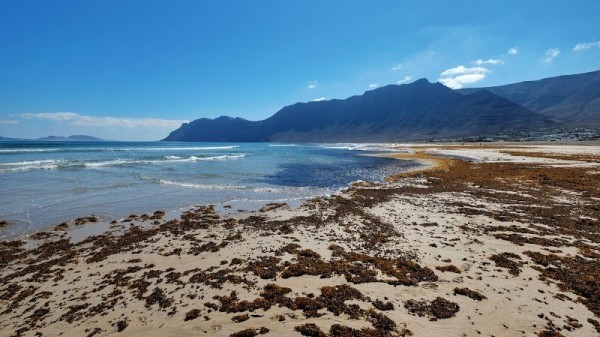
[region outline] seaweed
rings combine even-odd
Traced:
[[[454,288],[454,292],[453,290],[454,295],[461,295],[466,296],[474,300],[480,301],[484,299],[487,299],[487,297],[476,291],[468,289],[469,288]]]

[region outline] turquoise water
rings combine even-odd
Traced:
[[[275,201],[298,205],[310,197],[334,193],[356,180],[380,181],[387,175],[411,168],[414,163],[361,155],[371,152],[381,152],[382,148],[370,145],[324,144],[208,143],[136,142],[5,142],[0,145],[0,220],[7,220],[10,225],[0,231],[0,238],[16,237],[34,231],[46,229],[66,220],[93,214],[106,221],[123,218],[133,213],[137,214],[159,210],[185,209],[198,204],[214,203],[219,205],[228,204],[237,209],[255,209],[269,202]]]

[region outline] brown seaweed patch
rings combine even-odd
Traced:
[[[347,311],[347,306],[343,303],[348,300],[363,300],[364,298],[363,294],[359,291],[351,286],[345,285],[340,285],[332,287],[328,286],[321,288],[321,295],[316,299],[319,301],[332,313],[337,316]]]
[[[257,298],[252,301],[245,300],[241,301],[238,301],[237,292],[233,291],[229,296],[214,296],[213,298],[219,301],[221,305],[218,310],[222,312],[233,313],[238,313],[248,311],[254,311],[258,309],[268,310],[272,304],[264,298]]]
[[[285,203],[268,203],[258,211],[262,212],[266,212],[274,210],[288,205]]]
[[[576,294],[584,298],[584,303],[596,316],[600,316],[600,279],[600,265],[597,260],[589,260],[579,256],[571,257],[561,257],[554,254],[547,255],[537,252],[526,251],[524,254],[528,256],[537,264],[542,267],[533,267],[541,272],[541,276],[560,281],[562,290],[571,290]]]
[[[228,336],[233,337],[254,337],[260,334],[261,335],[269,333],[269,329],[265,327],[260,327],[262,328],[256,329],[250,328],[233,333]]]
[[[600,333],[600,322],[597,320],[590,318],[589,319],[588,317],[587,322],[593,325],[596,330],[596,331]]]
[[[306,297],[298,296],[291,302],[289,302],[285,305],[292,310],[302,310],[305,317],[310,318],[315,317],[319,317],[323,315],[318,312],[320,309],[324,308],[324,306],[319,299],[312,298]]]
[[[410,330],[406,329],[397,330],[393,331],[389,331],[378,329],[368,328],[356,329],[338,324],[335,324],[330,327],[329,336],[334,337],[395,337],[412,336],[413,334]]]
[[[77,225],[81,225],[89,223],[95,223],[99,221],[98,217],[92,215],[92,216],[85,217],[81,217],[74,220],[74,224]]]
[[[148,308],[155,304],[158,304],[161,309],[165,308],[170,307],[173,302],[173,299],[168,298],[164,293],[162,289],[157,287],[153,291],[149,296],[145,298],[146,306]]]
[[[268,256],[262,256],[253,261],[250,261],[244,271],[253,273],[262,279],[274,279],[277,275],[284,267],[279,266],[280,259],[276,257]]]
[[[556,326],[552,321],[548,321],[546,326],[544,330],[537,333],[537,337],[565,337],[564,335],[559,332],[562,328]]]
[[[509,234],[499,233],[494,235],[494,237],[504,240],[509,241],[521,246],[525,244],[532,244],[544,246],[561,247],[568,243],[564,240],[552,239],[548,239],[535,236],[529,237],[524,236],[519,234]]]
[[[69,323],[73,323],[75,321],[79,320],[84,317],[84,313],[80,311],[87,309],[88,308],[90,304],[88,303],[83,303],[85,304],[73,305],[69,306],[69,310],[60,317],[60,320],[64,320]]]
[[[121,332],[127,328],[128,324],[129,323],[125,320],[120,320],[115,324],[117,328],[118,333],[119,332]]]
[[[503,252],[503,253],[492,255],[489,259],[495,262],[497,267],[505,268],[509,270],[509,273],[516,276],[520,274],[523,263],[515,260],[521,260],[521,258],[518,254],[507,252]]]
[[[194,247],[190,248],[187,254],[194,255],[199,255],[200,253],[207,252],[213,252],[211,253],[217,252],[222,248],[226,247],[229,243],[227,241],[223,241],[219,245],[212,241],[207,242],[209,243],[202,244],[202,245],[198,247]]]
[[[431,317],[431,320],[444,319],[450,318],[454,316],[460,309],[459,305],[455,303],[440,297],[437,297],[436,299],[430,302],[423,300],[424,301],[409,300],[404,303],[404,307],[408,310],[409,314],[418,316],[420,317],[427,316]]]
[[[380,300],[377,300],[372,303],[375,308],[382,311],[389,311],[394,310],[394,306],[393,303],[389,302],[384,302]]]
[[[298,250],[302,248],[301,246],[295,243],[290,243],[283,246],[276,250],[275,255],[281,255],[284,253],[292,254],[296,254],[298,251]]]
[[[218,270],[214,272],[207,271],[202,271],[191,276],[189,280],[190,283],[202,283],[216,289],[221,289],[224,283],[239,284],[243,284],[248,287],[254,285],[244,277],[236,275],[234,275],[232,269],[225,269],[221,270]],[[184,276],[185,275],[192,271],[184,272]]]
[[[286,287],[282,287],[275,284],[268,284],[263,288],[263,292],[259,295],[263,298],[273,303],[281,303],[285,297],[285,295],[289,294],[292,290]]]
[[[546,158],[562,160],[573,161],[582,161],[596,163],[600,162],[600,156],[591,154],[572,154],[556,153],[540,152],[526,151],[502,150],[501,153],[505,153],[514,156],[519,156],[539,158]]]
[[[480,301],[484,299],[487,299],[487,297],[480,293],[476,291],[466,288],[454,288],[454,295],[461,295],[466,296],[474,300]]]
[[[461,274],[461,270],[457,267],[454,265],[447,265],[445,266],[438,266],[434,269],[444,272],[449,272]]]
[[[234,322],[238,323],[243,322],[249,319],[249,315],[247,314],[243,314],[241,315],[237,315],[232,317],[231,320]]]
[[[374,274],[363,267],[370,265],[380,270],[384,274],[395,278],[395,280],[387,280],[386,283],[393,285],[415,286],[420,282],[426,282],[437,281],[437,277],[433,271],[427,267],[422,267],[415,262],[403,257],[396,259],[392,259],[379,257],[375,257],[364,254],[352,252],[347,252],[341,247],[336,245],[332,245],[328,248],[333,251],[332,256],[341,258],[343,262],[352,263],[351,267],[341,272],[349,282],[357,283],[372,282],[378,282]]]
[[[297,326],[293,329],[298,332],[303,336],[312,337],[327,337],[327,334],[322,331],[316,324],[312,323],[308,323],[303,325]]]
[[[201,310],[199,309],[192,309],[185,314],[185,321],[193,320],[199,317],[201,313]]]
[[[14,241],[8,241],[0,242],[0,266],[4,266],[8,264],[19,257],[25,250],[22,246],[26,243],[22,240],[16,240]]]

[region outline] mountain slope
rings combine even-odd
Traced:
[[[67,137],[63,136],[52,136],[44,137],[36,139],[38,141],[100,141],[104,140],[96,137],[84,135],[72,135]]]
[[[438,83],[429,83],[425,78],[409,84],[401,85],[390,85],[342,100],[302,103],[286,106],[274,115],[262,121],[252,122],[240,118],[222,117],[215,119],[200,119],[183,125],[164,139],[170,141],[289,141],[322,142],[421,140],[435,138],[480,135],[511,129],[548,127],[555,125],[550,120],[515,103],[487,91],[479,91],[469,95],[460,94]]]
[[[517,103],[529,109],[540,113],[554,120],[570,126],[587,126],[600,127],[600,70],[581,74],[559,76],[535,81],[529,81],[494,87],[461,89],[457,91],[466,94],[470,94],[482,90],[486,90]]]
[[[15,138],[5,137],[0,136],[0,141],[4,141],[8,142],[13,141],[23,141],[24,139]]]

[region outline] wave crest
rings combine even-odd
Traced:
[[[101,161],[92,161],[88,162],[60,160],[40,160],[0,163],[0,173],[34,170],[70,168],[98,168],[116,166],[139,165],[167,164],[172,163],[181,163],[205,161],[209,161],[232,160],[244,158],[246,154],[239,154],[235,155],[205,156],[192,156],[188,157],[172,156],[165,156],[160,159],[117,159]]]

